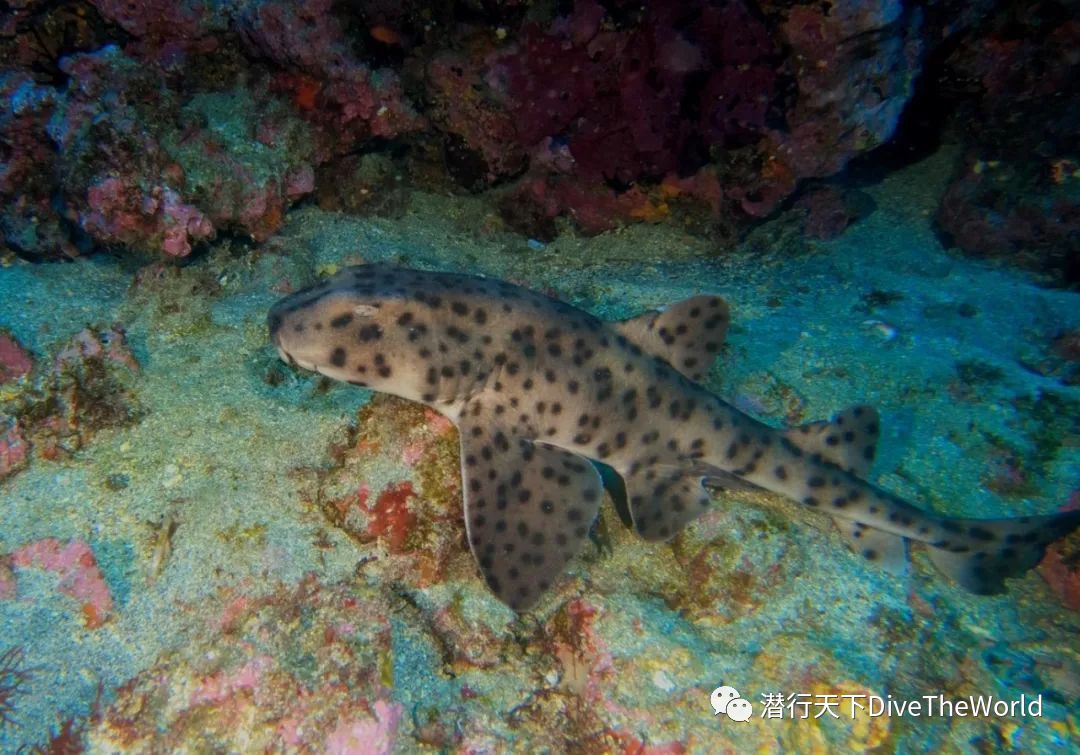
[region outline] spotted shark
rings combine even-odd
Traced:
[[[588,536],[603,496],[602,464],[620,475],[633,530],[650,542],[670,539],[710,506],[710,488],[752,487],[768,490],[829,515],[857,554],[896,573],[906,570],[909,542],[923,543],[934,566],[964,587],[979,594],[1001,592],[1006,578],[1021,575],[1040,561],[1047,545],[1080,526],[1080,511],[1000,519],[952,518],[919,508],[866,481],[880,432],[878,414],[868,406],[855,406],[827,420],[780,430],[742,413],[703,387],[702,380],[722,346],[729,321],[729,306],[718,296],[700,295],[628,320],[611,322],[547,296],[498,279],[364,264],[279,300],[268,314],[269,335],[285,362],[349,383],[423,403],[449,418],[458,427],[466,539],[487,584],[497,597],[517,611],[529,609],[559,577]]]

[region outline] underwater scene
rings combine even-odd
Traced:
[[[1074,0],[448,0],[9,0],[0,9],[0,753],[415,753],[1080,752],[1080,4]]]

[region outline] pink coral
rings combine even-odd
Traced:
[[[50,133],[59,148],[60,175],[67,216],[78,223],[96,241],[136,248],[174,258],[188,256],[197,242],[213,238],[218,230],[239,230],[261,242],[281,227],[287,205],[315,189],[313,162],[351,148],[347,134],[335,134],[330,126],[314,132],[288,104],[273,94],[274,80],[260,75],[250,84],[251,91],[202,93],[192,96],[171,88],[172,83],[157,67],[141,65],[127,54],[111,46],[92,54],[73,54],[62,63],[72,82],[60,103],[60,115],[49,122]],[[373,86],[360,103],[377,123],[372,126],[361,118],[355,128],[365,137],[382,127],[393,128],[395,106],[384,107]],[[245,132],[257,138],[265,150],[248,149],[239,135]],[[356,73],[367,83],[365,68]],[[223,120],[237,128],[220,128]]]
[[[145,193],[132,182],[111,175],[91,185],[87,194],[87,209],[80,214],[80,223],[85,230],[103,241],[137,246],[142,245],[156,246],[169,255],[181,257],[191,253],[191,242],[213,237],[215,227],[206,216],[194,206],[183,202],[177,192],[167,187],[155,186]]]
[[[119,324],[114,324],[110,327],[101,329],[85,328],[75,335],[60,349],[54,360],[54,372],[58,375],[65,368],[78,369],[87,359],[96,359],[138,371],[139,365],[128,347],[125,329]]]
[[[629,755],[683,755],[687,750],[686,746],[677,741],[670,741],[659,744],[650,744],[624,729],[609,729],[604,732],[605,737],[615,741],[618,749],[613,751]]]
[[[386,755],[391,752],[396,738],[397,729],[403,709],[400,703],[377,700],[374,704],[374,718],[350,719],[342,719],[326,739],[325,745],[326,751],[332,755]]]
[[[187,256],[191,251],[191,240],[198,240],[211,237],[214,232],[213,224],[194,206],[182,202],[176,192],[167,188],[162,191],[162,210],[165,227],[162,249],[165,253],[175,257]]]
[[[403,709],[387,698],[387,688],[392,682],[392,635],[389,623],[392,608],[373,591],[350,583],[326,586],[309,574],[292,586],[241,585],[198,601],[211,631],[193,634],[190,643],[161,654],[157,661],[116,690],[114,701],[90,722],[90,751],[132,751],[177,752],[196,742],[202,752],[322,752],[336,746],[338,752],[348,752],[356,737],[374,753],[395,745]],[[216,626],[212,618],[224,612],[232,615],[226,626]],[[345,635],[338,629],[350,624],[355,632]],[[243,593],[242,606],[234,597]]]
[[[390,138],[422,128],[427,122],[414,111],[405,98],[399,79],[391,71],[380,71],[376,74],[359,64],[354,68],[332,79],[324,86],[317,100],[317,108],[306,115],[322,132],[322,142],[331,146],[320,151],[328,157],[352,151],[357,141],[373,137]]]
[[[16,567],[41,569],[54,572],[59,576],[58,591],[81,602],[81,613],[86,626],[90,628],[100,627],[107,619],[113,608],[112,595],[100,572],[92,549],[85,541],[77,539],[65,542],[52,538],[46,538],[21,547],[12,554],[12,562]]]
[[[263,655],[253,658],[241,667],[232,669],[223,669],[203,679],[196,690],[191,695],[188,704],[192,706],[218,703],[231,697],[240,691],[253,691],[259,687],[267,671],[273,668],[275,663],[271,657]]]
[[[0,330],[0,384],[16,380],[27,375],[33,367],[32,359],[13,336]]]
[[[294,201],[313,192],[315,187],[315,176],[313,168],[309,164],[304,164],[293,171],[286,177],[285,194],[290,201]]]

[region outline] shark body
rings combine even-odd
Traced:
[[[271,309],[267,322],[273,342],[286,362],[344,381],[427,404],[459,427],[465,520],[469,545],[489,588],[514,610],[528,609],[554,583],[586,538],[602,498],[602,480],[590,458],[604,463],[622,475],[634,530],[647,540],[667,540],[709,507],[708,486],[764,488],[831,515],[857,554],[897,572],[906,568],[908,541],[924,542],[936,567],[977,594],[1002,591],[1005,578],[1022,574],[1040,561],[1047,545],[1080,526],[1080,511],[996,520],[947,518],[916,507],[866,481],[879,433],[877,412],[868,407],[853,407],[830,420],[783,431],[746,416],[699,384],[722,344],[729,320],[728,305],[718,296],[699,296],[623,322],[605,322],[578,308],[506,282],[472,276],[369,265],[345,269],[330,279],[284,298]]]

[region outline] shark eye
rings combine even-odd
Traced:
[[[378,308],[369,304],[359,304],[354,307],[353,312],[359,317],[372,317],[376,315],[378,311]]]

